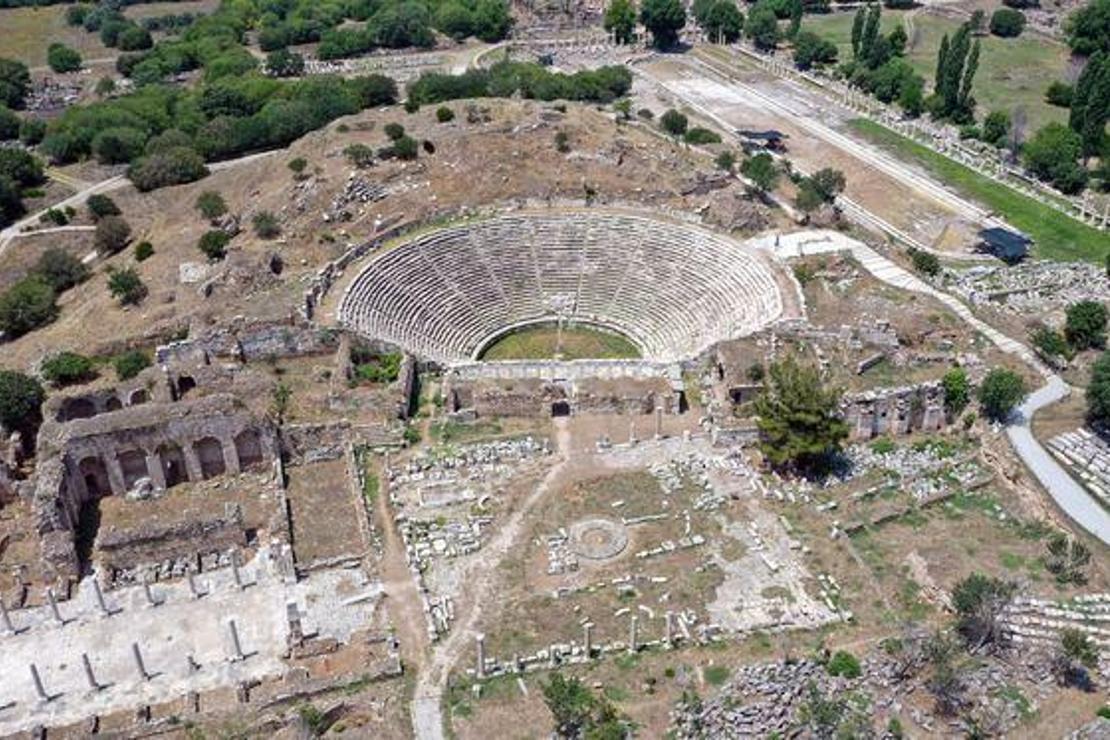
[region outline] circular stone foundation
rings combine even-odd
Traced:
[[[604,560],[616,557],[624,550],[628,543],[627,529],[623,524],[607,519],[592,519],[577,522],[569,527],[569,544],[572,551],[580,557],[591,560]]]

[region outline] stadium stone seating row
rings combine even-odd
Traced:
[[[492,338],[511,326],[558,318],[619,328],[639,345],[644,358],[669,362],[693,356],[716,341],[755,331],[781,315],[781,297],[769,267],[741,243],[697,227],[623,212],[569,210],[537,213],[521,212],[428,232],[371,259],[347,288],[340,305],[340,322],[361,333],[395,343],[422,357],[445,363],[468,361]]]

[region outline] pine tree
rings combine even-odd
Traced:
[[[864,8],[860,7],[857,11],[854,17],[851,33],[851,44],[854,59],[859,57],[862,34],[866,12]]]

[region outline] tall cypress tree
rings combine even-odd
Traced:
[[[879,31],[881,6],[877,5],[871,5],[867,15],[862,34],[860,44],[859,56],[865,60],[870,57],[871,50]]]
[[[938,51],[937,62],[934,77],[934,91],[939,97],[943,97],[943,88],[945,72],[949,50],[949,38],[947,34],[944,34]]]
[[[1110,114],[1110,54],[1100,51],[1092,55],[1077,82],[1074,90],[1069,119],[1069,126],[1081,136],[1084,156],[1090,156],[1101,152],[1104,141],[1104,130]]]
[[[853,59],[858,58],[860,51],[860,47],[866,12],[864,8],[859,7],[854,17],[851,33],[851,43],[853,55]]]
[[[971,88],[974,76],[977,70],[980,50],[980,42],[977,38],[972,46],[966,63],[959,95],[956,113],[961,116],[970,116],[972,108]]]
[[[964,73],[965,62],[969,51],[969,28],[963,25],[953,38],[948,50],[945,62],[943,90],[942,94],[943,100],[942,114],[947,117],[953,115],[959,109],[960,94]]]

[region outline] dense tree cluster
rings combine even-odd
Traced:
[[[537,64],[504,61],[494,65],[489,70],[471,70],[459,75],[439,73],[426,73],[408,86],[408,100],[418,105],[437,103],[457,99],[477,97],[509,97],[519,93],[522,97],[548,101],[556,99],[608,103],[627,94],[631,88],[632,76],[625,66],[608,66],[567,74],[552,72]]]
[[[41,185],[45,180],[41,162],[26,151],[14,148],[0,147],[0,227],[6,226],[22,215],[25,211],[22,200],[22,193],[24,189]]]
[[[881,34],[881,7],[876,4],[866,8],[860,8],[855,15],[851,32],[852,60],[842,65],[842,71],[850,80],[852,84],[873,94],[882,101],[887,103],[896,102],[910,116],[919,116],[924,107],[924,80],[903,57],[907,41],[906,33],[900,25],[886,35]]]
[[[56,303],[58,294],[87,279],[89,270],[81,261],[62,250],[50,247],[43,253],[30,273],[0,294],[0,330],[10,338],[18,337],[51,322],[57,317],[58,309]]]
[[[945,33],[939,48],[934,82],[934,93],[927,102],[927,107],[936,118],[951,120],[956,123],[970,123],[974,117],[975,100],[971,93],[972,84],[977,70],[980,51],[980,40],[971,41],[971,24],[964,24],[951,38]]]
[[[277,80],[256,74],[225,78],[189,90],[149,85],[132,94],[88,105],[71,107],[48,125],[40,150],[58,164],[93,156],[105,163],[130,163],[128,175],[141,191],[194,180],[206,175],[205,162],[281,146],[339,117],[367,108],[396,102],[396,85],[390,78],[374,75],[346,80],[331,76],[318,76],[292,81]]]
[[[1065,31],[1068,42],[1075,54],[1090,55],[1098,51],[1110,52],[1110,0],[1093,0],[1068,17],[1065,25]]]

